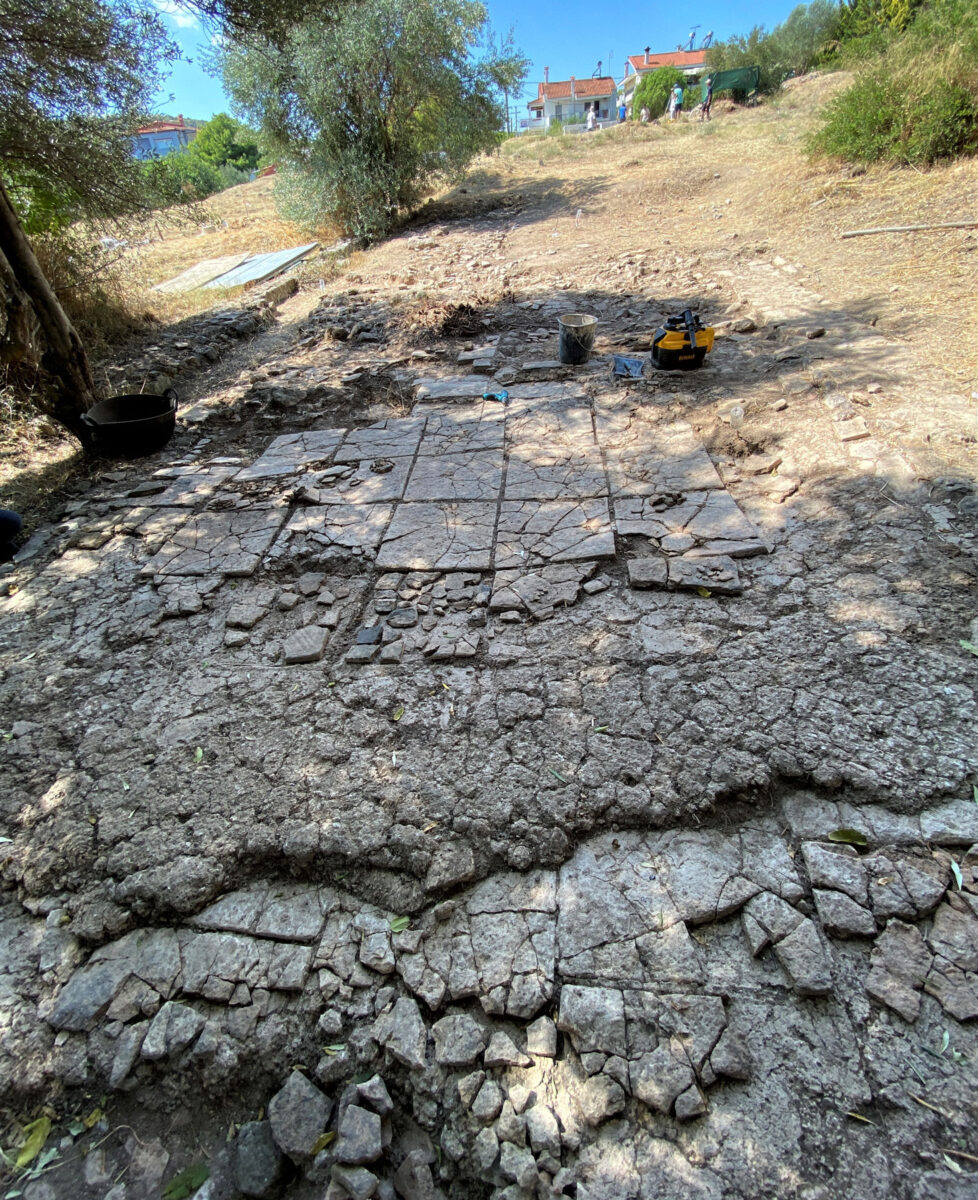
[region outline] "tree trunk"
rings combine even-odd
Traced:
[[[44,406],[51,416],[86,444],[88,439],[80,416],[99,399],[85,349],[42,271],[21,226],[3,184],[0,179],[0,250],[19,286],[29,299],[37,319],[45,348],[40,364],[52,378],[54,389]]]
[[[31,308],[28,299],[18,284],[4,256],[0,252],[0,297],[3,309],[3,327],[0,331],[0,364],[9,367],[15,367],[23,363],[25,359],[32,360],[33,333]]]

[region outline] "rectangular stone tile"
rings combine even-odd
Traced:
[[[709,455],[701,448],[677,455],[656,446],[646,448],[606,449],[612,495],[641,496],[684,493],[722,487],[721,480]]]
[[[608,494],[608,482],[597,446],[592,443],[590,447],[570,449],[558,446],[513,448],[510,453],[505,488],[506,500],[526,499],[547,500],[574,499]]]
[[[325,506],[304,507],[293,515],[275,546],[273,554],[277,558],[292,555],[299,557],[305,552],[334,547],[375,549],[380,543],[394,510],[390,504],[362,504],[335,503]]]
[[[495,502],[462,501],[430,503],[403,503],[399,505],[377,557],[377,566],[383,569],[414,570],[487,570],[490,565],[496,510]]]
[[[714,491],[706,494],[703,504],[695,516],[685,527],[685,531],[701,543],[713,540],[741,541],[760,540],[761,536],[756,526],[745,516],[727,491]]]
[[[235,482],[247,482],[292,474],[313,463],[328,461],[345,435],[346,430],[331,429],[288,434],[277,437],[254,463],[237,472]]]
[[[482,500],[496,502],[502,485],[502,450],[446,454],[435,457],[419,455],[415,462],[405,494],[405,500],[431,501],[454,500]]]
[[[143,575],[178,576],[246,576],[251,575],[278,532],[286,514],[285,506],[276,505],[271,507],[203,513],[192,517],[180,528],[143,569]]]
[[[700,545],[716,541],[760,543],[763,551],[763,539],[758,529],[743,513],[728,492],[722,491],[688,492],[679,503],[669,504],[670,496],[628,497],[614,499],[614,512],[617,532],[623,536],[636,534],[658,539],[672,535],[686,535],[693,540],[686,545],[690,548],[694,542]]]
[[[198,507],[211,497],[218,488],[234,474],[234,467],[220,466],[184,474],[176,478],[162,491],[155,495],[141,497],[141,503],[147,507]]]
[[[403,496],[412,462],[410,457],[395,458],[377,458],[337,465],[334,471],[341,465],[349,468],[348,472],[341,475],[330,472],[328,479],[320,479],[316,486],[307,489],[307,493],[315,504],[351,504],[355,505],[395,501]]]
[[[417,449],[425,421],[420,417],[392,418],[361,428],[350,430],[340,448],[333,457],[336,463],[352,462],[383,457],[413,456]]]
[[[416,397],[420,400],[440,401],[444,402],[480,400],[487,387],[486,379],[467,376],[446,379],[426,378],[417,378],[414,385]]]
[[[582,405],[563,408],[548,405],[531,407],[521,410],[512,410],[508,413],[506,434],[508,448],[519,450],[526,447],[563,445],[583,448],[595,446],[590,409]]]
[[[428,415],[418,454],[425,456],[464,453],[480,450],[501,450],[503,445],[504,419],[497,419],[491,415],[483,421],[481,409],[471,414],[450,416],[440,413]],[[496,410],[504,418],[505,411],[500,404]]]
[[[501,506],[496,541],[495,567],[503,569],[546,562],[577,561],[615,556],[615,548],[607,500],[603,497],[578,501],[544,502],[504,500]]]

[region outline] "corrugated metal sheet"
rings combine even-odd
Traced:
[[[298,262],[318,247],[319,243],[315,242],[303,246],[280,251],[256,255],[204,285],[207,289],[220,288],[229,288],[256,283],[272,277]]]
[[[153,290],[158,290],[165,293],[186,292],[199,288],[243,263],[252,257],[249,253],[240,253],[202,261],[178,275],[156,286]]]

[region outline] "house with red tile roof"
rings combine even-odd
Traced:
[[[642,54],[628,56],[625,63],[625,73],[622,81],[618,88],[618,103],[623,102],[630,107],[635,88],[642,76],[661,67],[672,67],[682,72],[688,77],[694,79],[700,76],[706,69],[706,49],[680,50],[664,53],[653,53],[647,46]]]
[[[545,80],[538,84],[538,95],[528,103],[530,118],[520,124],[526,129],[546,130],[554,119],[565,123],[571,118],[576,118],[578,123],[586,120],[588,112],[593,110],[598,121],[606,123],[615,120],[615,105],[616,83],[611,76],[581,79],[573,77],[565,81],[549,81],[549,71],[545,69]]]
[[[185,122],[181,113],[176,120],[164,119],[148,123],[137,130],[133,153],[136,158],[147,159],[163,157],[176,150],[185,148],[197,137],[197,126],[191,123]]]

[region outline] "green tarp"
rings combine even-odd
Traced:
[[[760,78],[760,68],[755,66],[712,72],[714,94],[723,90],[733,90],[750,94],[758,89]],[[701,84],[701,100],[705,101],[707,88],[706,81],[709,72]]]

